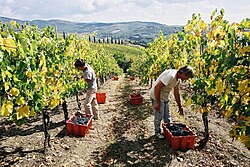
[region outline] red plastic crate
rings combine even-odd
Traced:
[[[190,132],[190,134],[186,136],[173,136],[171,132],[167,127],[167,124],[165,123],[162,124],[163,128],[164,134],[166,138],[169,142],[172,149],[178,150],[179,149],[183,150],[187,149],[194,148],[195,140],[197,136],[186,126],[185,127],[184,126],[185,130],[189,130]],[[174,123],[170,124],[172,125],[176,124]]]
[[[92,123],[93,115],[89,114],[83,114],[81,115],[85,116],[89,118],[88,124],[87,122],[87,125],[75,124],[76,123],[72,122],[73,118],[77,117],[75,116],[77,115],[75,115],[69,119],[66,123],[67,133],[71,135],[75,135],[83,137],[88,133],[90,126],[91,128]]]
[[[130,101],[133,105],[137,105],[142,104],[143,96],[140,94],[131,94],[129,95]]]
[[[104,104],[106,100],[106,93],[96,93],[96,96],[98,104]]]

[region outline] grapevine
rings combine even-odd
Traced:
[[[19,125],[25,122],[26,118],[41,112],[44,108],[52,109],[63,103],[64,100],[81,89],[86,88],[86,83],[77,77],[78,73],[74,67],[74,61],[78,58],[82,58],[94,66],[98,77],[107,77],[109,73],[120,73],[120,69],[112,56],[102,51],[98,53],[90,48],[90,42],[80,38],[75,34],[70,34],[64,38],[56,32],[54,27],[46,27],[42,29],[39,29],[35,26],[31,26],[27,24],[21,26],[19,23],[12,21],[9,23],[5,23],[0,22],[0,56],[1,72],[0,82],[1,86],[0,90],[0,116],[8,117]]]
[[[228,20],[223,20],[224,12],[222,8],[218,13],[216,9],[211,16],[211,23],[208,24],[203,21],[200,15],[193,14],[192,19],[184,26],[183,31],[172,34],[167,40],[161,32],[158,37],[149,45],[143,58],[133,63],[131,68],[143,78],[142,83],[146,84],[148,81],[153,80],[162,72],[168,68],[178,68],[184,65],[189,65],[193,66],[196,72],[196,77],[189,82],[189,87],[192,91],[192,95],[185,95],[186,105],[194,104],[194,110],[202,112],[206,133],[205,137],[208,141],[208,123],[207,116],[211,109],[212,105],[216,105],[220,110],[222,115],[234,120],[235,124],[230,132],[230,136],[243,141],[250,148],[250,137],[249,133],[250,117],[250,87],[249,83],[250,73],[250,45],[250,19],[244,19],[239,23],[235,23],[229,24]]]

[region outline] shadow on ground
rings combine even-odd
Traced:
[[[140,132],[144,132],[144,127],[145,121],[148,117],[152,116],[152,112],[150,108],[150,102],[144,100],[141,105],[132,105],[129,100],[129,94],[133,92],[134,87],[132,85],[125,81],[122,90],[121,94],[116,99],[120,102],[116,104],[117,111],[119,112],[119,116],[113,118],[112,123],[113,127],[111,132],[115,138],[106,148],[98,148],[97,151],[93,152],[92,155],[96,164],[99,166],[119,166],[154,167],[161,167],[165,166],[171,162],[174,152],[169,147],[169,143],[165,140],[156,138],[155,136],[147,137],[146,138],[144,134],[140,135]],[[131,128],[137,127],[138,132],[137,136],[135,140],[129,140],[122,135]]]
[[[121,138],[116,141],[108,146],[105,150],[93,152],[94,159],[95,159],[97,164],[100,166],[125,166],[148,167],[161,167],[165,166],[170,163],[174,155],[174,154],[170,148],[169,149],[168,144],[165,140],[161,139],[158,139],[153,136],[152,137],[145,139],[139,139],[136,141],[129,141],[124,138]]]

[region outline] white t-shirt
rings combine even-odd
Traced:
[[[97,85],[95,73],[91,66],[87,64],[86,63],[87,68],[86,71],[82,72],[82,74],[84,78],[84,79],[88,79],[91,81],[89,82],[88,83],[88,89],[96,89],[97,87]]]
[[[152,88],[151,88],[149,93],[151,98],[155,100],[155,93],[154,88],[155,90],[155,85],[160,81],[164,84],[163,88],[161,90],[160,99],[165,102],[169,100],[169,94],[174,87],[177,86],[179,87],[180,83],[180,80],[177,80],[176,75],[178,70],[174,69],[167,69],[169,70],[165,70],[157,79],[153,84]]]

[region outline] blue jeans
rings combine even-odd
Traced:
[[[160,105],[160,110],[158,111],[157,112],[154,108],[155,100],[151,99],[152,101],[153,110],[154,114],[154,119],[155,133],[161,133],[161,129],[160,127],[162,119],[164,120],[164,123],[171,123],[171,119],[169,111],[169,106],[168,101],[166,102],[162,102],[161,100]]]

